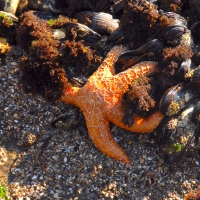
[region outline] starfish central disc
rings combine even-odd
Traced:
[[[123,150],[115,141],[111,134],[109,126],[109,121],[126,130],[138,133],[148,133],[153,131],[164,117],[160,112],[156,112],[147,118],[143,118],[138,116],[134,116],[134,124],[130,127],[126,125],[121,121],[124,114],[121,103],[123,96],[134,79],[146,74],[157,72],[157,62],[142,62],[116,75],[115,74],[114,65],[119,55],[126,51],[125,47],[121,46],[115,46],[109,53],[98,69],[93,75],[89,77],[88,82],[81,88],[73,87],[69,84],[66,85],[64,89],[64,95],[60,98],[63,102],[74,105],[80,108],[84,115],[90,138],[96,147],[105,154],[128,165],[131,165],[131,161]]]

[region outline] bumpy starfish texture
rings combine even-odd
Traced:
[[[60,100],[66,103],[74,105],[80,108],[84,115],[90,138],[96,147],[105,154],[128,165],[131,165],[131,161],[122,149],[115,141],[111,134],[109,126],[109,121],[126,130],[138,133],[148,133],[153,131],[164,117],[160,112],[156,112],[147,118],[143,118],[139,116],[134,116],[134,124],[130,127],[124,124],[122,120],[124,113],[121,103],[124,94],[127,90],[129,85],[136,78],[142,75],[153,73],[157,71],[157,62],[142,62],[116,75],[115,76],[114,64],[120,54],[127,50],[122,46],[115,46],[108,54],[106,58],[95,73],[89,77],[88,82],[81,88],[73,87],[69,84],[66,84],[63,95]]]

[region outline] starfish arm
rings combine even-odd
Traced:
[[[156,62],[145,61],[138,64],[137,64],[131,68],[118,74],[114,76],[109,78],[109,82],[114,83],[112,84],[116,87],[115,88],[116,93],[124,94],[127,90],[129,85],[130,85],[133,80],[139,77],[144,75],[151,74],[158,71],[157,68],[157,62]]]
[[[63,89],[63,94],[60,99],[62,102],[73,105],[77,106],[77,94],[80,88],[76,87],[72,87],[70,83],[68,86]]]
[[[92,76],[91,78],[94,80],[95,79],[101,79],[103,77],[109,77],[114,75],[115,73],[114,64],[118,58],[122,53],[126,51],[126,48],[124,46],[120,45],[118,46],[116,46],[112,48],[110,52],[109,52],[104,60],[98,69]]]
[[[95,146],[103,153],[109,157],[113,158],[122,162],[130,166],[131,165],[131,161],[121,147],[117,144],[112,136],[110,131],[109,122],[106,120],[101,116],[97,116],[97,114],[94,116],[87,116],[85,117],[88,130],[89,134],[90,137]]]
[[[160,112],[156,112],[146,118],[135,115],[134,118],[134,124],[131,126],[125,125],[122,121],[123,115],[124,117],[124,112],[121,105],[117,105],[112,108],[108,114],[108,117],[111,122],[124,129],[132,132],[139,133],[149,133],[153,131],[159,124],[163,118],[165,116]]]

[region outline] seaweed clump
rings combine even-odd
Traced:
[[[102,57],[100,55],[97,51],[93,50],[88,46],[85,46],[83,41],[82,40],[78,41],[73,40],[71,41],[67,40],[63,45],[63,54],[62,65],[65,69],[69,79],[77,78],[81,78],[86,79],[94,73],[102,61]]]
[[[156,22],[160,15],[159,14],[156,7],[151,3],[147,3],[143,2],[139,6],[137,1],[135,2],[126,1],[124,7],[125,11],[120,21],[120,26],[124,31],[125,44],[130,44],[130,48],[132,49],[136,48],[140,46],[149,38],[152,33],[152,28]]]
[[[23,57],[20,62],[19,66],[22,72],[22,75],[21,79],[23,87],[26,92],[30,92],[34,94],[38,94],[45,97],[49,100],[55,100],[59,98],[62,93],[61,89],[64,85],[64,81],[62,77],[65,77],[65,71],[59,67],[58,57],[59,59],[59,53],[57,49],[59,45],[59,40],[54,39],[50,28],[45,20],[37,18],[32,12],[27,12],[21,16],[21,21],[20,26],[17,31],[17,40],[21,45],[28,55]]]
[[[63,93],[63,88],[67,86],[70,80],[76,78],[83,72],[83,76],[89,75],[88,76],[94,72],[102,60],[100,53],[96,55],[96,51],[90,48],[90,46],[85,44],[84,40],[78,40],[76,37],[78,34],[75,28],[71,27],[71,31],[66,32],[66,37],[59,40],[59,39],[54,38],[52,26],[57,28],[67,26],[67,23],[71,25],[76,22],[61,16],[58,19],[49,21],[41,19],[34,15],[34,12],[30,11],[22,14],[20,21],[20,25],[17,31],[17,40],[26,53],[22,58],[19,66],[22,73],[21,81],[25,92],[29,92],[34,94],[38,94],[46,98],[51,101],[55,101],[61,97]]]
[[[196,190],[198,191],[191,191],[184,196],[184,200],[200,200],[200,190]]]
[[[153,86],[152,88],[152,83],[153,77],[152,80],[149,78],[144,76],[144,77],[137,78],[137,79],[133,81],[129,87],[128,91],[125,94],[123,98],[122,105],[124,109],[125,114],[123,118],[123,123],[129,125],[127,126],[131,126],[133,123],[133,114],[136,113],[143,116],[146,116],[150,114],[152,110],[155,106],[156,103],[153,96],[154,90]]]
[[[176,78],[177,71],[183,61],[185,61],[191,58],[193,54],[192,49],[190,46],[184,45],[179,45],[175,47],[168,47],[164,48],[162,54],[158,56],[158,60],[157,60],[159,64],[159,68],[161,69],[161,72],[158,78],[158,87],[161,87],[162,91],[164,88],[164,90],[176,84],[178,80]]]

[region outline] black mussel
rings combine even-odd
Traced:
[[[78,33],[77,38],[80,39],[84,39],[86,43],[93,43],[98,42],[102,39],[101,35],[94,31],[92,29],[85,25],[79,23],[75,23],[71,22],[72,23],[67,23],[63,28],[63,30],[67,31],[71,31],[72,28],[76,29],[77,33]]]
[[[166,154],[166,158],[165,161],[169,163],[173,163],[179,161],[182,156],[188,151],[189,147],[192,142],[194,137],[192,136],[191,135],[188,139],[188,140],[185,146],[179,143],[174,143],[173,148],[174,146],[174,150],[175,148],[177,152],[175,152],[171,154]]]
[[[195,23],[191,25],[190,29],[192,33],[192,34],[196,40],[199,40],[200,38],[200,21],[199,21],[195,22]]]
[[[79,21],[78,22],[86,25],[90,27],[91,27],[92,23],[92,20],[93,18],[96,14],[96,12],[86,11],[80,11],[82,12],[78,12],[74,17],[75,18]]]
[[[172,133],[176,127],[178,122],[179,121],[175,119],[171,119],[171,117],[167,116],[164,117],[164,118],[158,126],[154,132],[155,136],[155,140],[158,145],[165,145],[167,140],[169,139],[172,134]]]
[[[186,153],[189,148],[189,147],[194,145],[193,140],[194,142],[195,135],[194,133],[195,127],[194,123],[191,121],[191,117],[193,112],[194,104],[192,100],[192,103],[185,107],[182,112],[181,112],[177,115],[172,117],[166,116],[165,117],[159,126],[156,128],[155,133],[156,137],[155,138],[159,145],[162,145],[162,150],[164,151],[165,155],[165,161],[171,163],[173,163],[177,161]],[[194,147],[198,149],[198,145]]]
[[[192,70],[185,75],[185,79],[190,79],[190,81],[199,87],[200,85],[200,67],[195,68],[197,69]]]
[[[94,30],[99,33],[106,34],[110,34],[114,32],[119,26],[119,20],[117,19],[113,19],[112,15],[111,15],[107,13],[99,12],[101,13],[97,13],[93,18],[92,22],[92,26],[93,30]]]
[[[117,19],[113,19],[112,15],[107,13],[102,12],[98,12],[82,11],[84,12],[80,12],[75,15],[75,18],[79,20],[78,21],[84,24],[85,24],[95,31],[102,34],[110,34],[114,32],[119,26],[119,20]]]
[[[192,36],[191,35],[191,31],[186,28],[185,26],[177,25],[170,25],[172,26],[168,26],[161,34],[160,39],[168,43],[176,46],[176,45],[180,44],[184,44],[190,46],[193,44]]]
[[[165,11],[171,11],[180,13],[182,10],[183,5],[184,7],[185,1],[186,0],[159,0],[157,1],[160,8],[161,9],[163,9]]]
[[[198,101],[195,105],[193,110],[192,117],[191,117],[193,122],[196,124],[195,130],[194,133],[195,138],[195,142],[198,142],[200,137],[200,101]]]
[[[28,0],[28,7],[32,9],[32,10],[47,11],[54,13],[62,14],[66,14],[67,12],[68,11],[66,6],[68,5],[67,2],[63,5],[66,5],[62,7],[57,5],[60,3],[59,2],[62,4],[62,2],[54,0],[44,0],[40,1],[42,0],[37,1],[33,0]],[[69,15],[69,12],[68,13]]]
[[[197,97],[197,94],[192,90],[192,86],[189,84],[179,83],[168,90],[165,93],[162,98],[160,102],[160,110],[163,114],[168,116],[172,116],[177,114],[190,103],[193,99]]]
[[[163,12],[162,15],[164,15],[170,18],[173,18],[175,20],[175,24],[173,25],[179,25],[187,27],[187,20],[182,16],[176,13],[172,12]]]
[[[33,14],[39,18],[42,19],[47,20],[51,20],[52,19],[53,20],[57,18],[53,15],[52,14],[51,12],[39,11],[33,11]]]
[[[94,8],[95,11],[98,12],[109,12],[110,10],[110,8],[112,4],[110,0],[97,0],[99,1],[95,1],[97,2]]]
[[[118,13],[123,10],[125,3],[125,1],[124,0],[120,0],[116,2],[115,3],[112,7],[111,5],[111,12],[114,14]]]
[[[156,54],[161,52],[163,49],[163,43],[161,42],[157,39],[154,39],[150,41],[138,48],[133,50],[127,51],[125,53],[121,54],[119,58],[123,56],[128,56],[141,55],[143,54],[153,52],[151,53],[156,53]]]
[[[124,32],[120,27],[118,28],[109,36],[107,41],[110,42],[114,42],[119,41],[123,38]]]
[[[118,72],[118,68],[120,72],[122,69],[123,71],[141,62],[145,60],[149,55],[147,52],[146,54],[145,54],[138,56],[129,56],[123,55],[120,57],[118,59],[115,63],[115,67]]]
[[[198,101],[194,106],[194,107],[192,115],[192,120],[195,124],[200,123],[200,101]]]
[[[194,69],[195,65],[191,60],[192,59],[188,59],[188,60],[182,62],[178,70],[177,71],[176,76],[177,80],[183,81],[186,74],[192,70]]]

